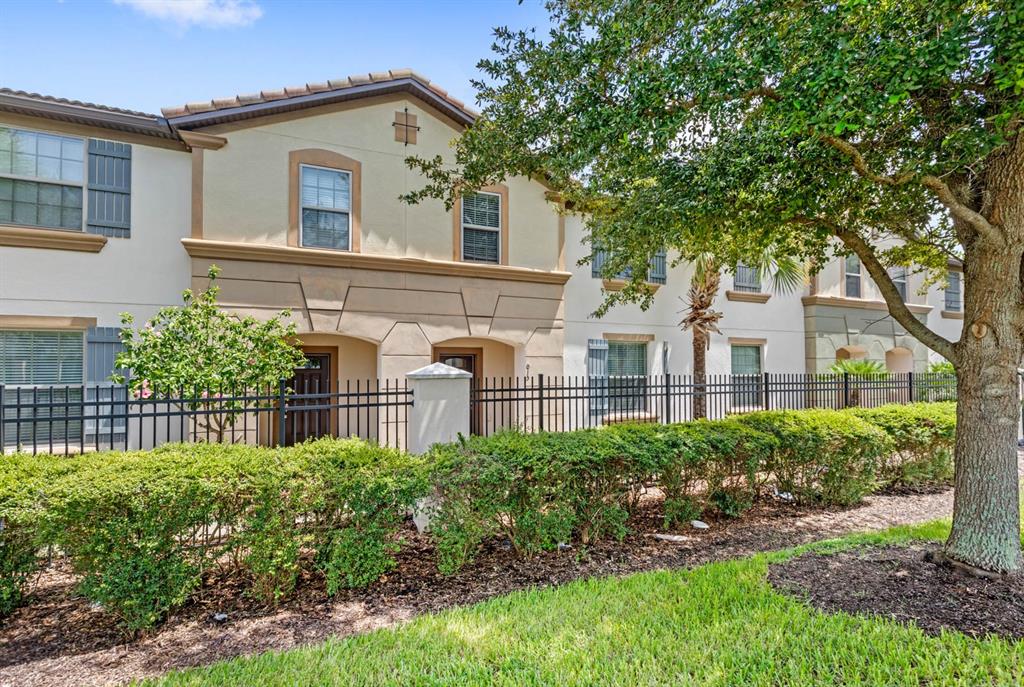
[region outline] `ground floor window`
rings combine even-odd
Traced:
[[[612,412],[628,412],[646,409],[647,344],[643,342],[608,341],[608,365],[609,407]]]
[[[762,399],[762,347],[758,344],[732,344],[731,349],[731,369],[733,385],[732,406],[756,407],[761,405]]]
[[[79,420],[67,420],[68,417],[81,417],[82,385],[84,378],[84,333],[79,331],[26,331],[4,330],[0,332],[0,383],[3,387],[4,417],[9,420],[18,418],[18,424],[4,422],[3,442],[5,446],[16,446],[21,444],[59,442],[80,440],[82,427]]]

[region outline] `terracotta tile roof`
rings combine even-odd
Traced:
[[[26,91],[0,87],[0,95],[8,95],[36,101],[51,103],[99,111],[133,116],[155,120],[159,119],[159,115],[87,102],[52,96]]]
[[[366,74],[359,74],[318,83],[310,83],[300,86],[291,86],[274,90],[268,90],[253,94],[243,94],[206,101],[189,103],[181,106],[161,108],[163,115],[169,119],[233,108],[345,89],[366,84],[377,84],[404,79],[412,79],[431,91],[455,108],[461,111],[471,118],[475,118],[479,113],[459,99],[449,95],[447,91],[412,69],[404,68]]]

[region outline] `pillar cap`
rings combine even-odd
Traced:
[[[457,369],[457,368],[437,362],[410,372],[406,374],[407,379],[470,379],[473,375],[466,371]]]

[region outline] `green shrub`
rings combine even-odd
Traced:
[[[556,548],[558,544],[576,538],[585,544],[610,536],[620,538],[626,534],[626,521],[638,502],[639,493],[663,459],[665,428],[649,425],[534,434],[506,430],[488,438],[473,437],[456,444],[435,447],[430,457],[434,464],[432,482],[441,505],[431,524],[442,570],[452,572],[471,560],[480,543],[491,536],[505,535],[515,550],[525,556]]]
[[[333,594],[343,587],[364,587],[395,567],[394,553],[398,551],[397,532],[416,500],[428,493],[427,472],[424,459],[407,455],[397,450],[375,446],[352,439],[309,442],[293,449],[308,463],[308,473],[319,477],[317,512],[322,523],[316,543],[318,559],[328,581],[328,593]],[[308,483],[309,474],[302,479]]]
[[[778,443],[774,437],[731,418],[713,421],[704,420],[669,426],[666,431],[673,437],[674,452],[662,461],[657,471],[657,483],[665,495],[664,516],[666,527],[678,526],[700,516],[709,504],[727,516],[737,516],[752,505],[760,489],[761,474]]]
[[[956,416],[953,404],[916,404],[868,409],[757,412],[723,420],[664,425],[623,425],[561,433],[527,434],[511,431],[437,447],[420,459],[355,440],[321,440],[286,449],[222,445],[169,445],[150,452],[100,453],[70,458],[13,456],[0,460],[0,613],[9,613],[22,599],[25,583],[37,566],[37,554],[48,547],[67,555],[85,596],[117,615],[131,631],[149,627],[193,596],[209,566],[236,563],[249,579],[248,594],[273,604],[292,592],[301,573],[316,568],[326,577],[328,594],[370,584],[396,566],[400,526],[417,500],[430,494],[437,501],[430,528],[441,573],[450,574],[470,562],[486,540],[505,536],[517,552],[527,557],[571,541],[587,545],[606,538],[621,538],[647,487],[658,486],[663,493],[665,526],[679,526],[709,509],[735,517],[754,503],[768,482],[804,503],[853,504],[878,484],[921,484],[948,479]]]
[[[0,532],[0,617],[6,616],[20,605],[28,579],[37,569],[37,550],[34,533],[30,527],[21,526],[14,517],[9,516],[3,520]]]
[[[127,629],[136,630],[153,625],[190,598],[201,583],[203,570],[214,563],[238,562],[251,578],[250,594],[273,603],[290,594],[303,567],[319,560],[334,590],[339,579],[349,586],[370,583],[393,565],[394,532],[424,488],[423,460],[354,440],[323,440],[288,449],[273,449],[234,445],[171,445],[147,452],[94,454],[73,458],[12,456],[0,469],[0,518],[19,527],[3,530],[4,543],[15,536],[30,542],[18,550],[30,552],[49,545],[64,553],[80,578],[80,592],[119,617]],[[18,600],[24,580],[22,555],[17,561],[4,559],[2,594],[8,608]],[[372,557],[359,553],[374,550]]]
[[[849,413],[827,410],[804,410],[800,411],[763,411],[740,416],[738,421],[775,437],[779,443],[767,467],[779,491],[791,493],[798,503],[817,503],[829,505],[849,505],[858,502],[875,487],[878,464],[892,445],[887,435],[875,426]]]
[[[911,487],[925,486],[929,487],[949,483],[953,476],[953,454],[956,430],[956,405],[951,402],[883,405],[875,408],[857,408],[844,411],[860,418],[883,430],[893,443],[893,450],[880,465],[879,480],[882,486]]]

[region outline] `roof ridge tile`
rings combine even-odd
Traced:
[[[412,79],[442,98],[450,105],[474,118],[480,113],[459,99],[449,94],[447,90],[434,83],[427,77],[411,68],[406,67],[383,71],[351,75],[343,78],[329,79],[325,82],[307,83],[303,86],[289,86],[284,88],[262,91],[252,94],[244,94],[175,106],[165,107],[161,110],[165,117],[173,118],[231,108],[287,99],[369,84],[374,84],[405,79]]]

